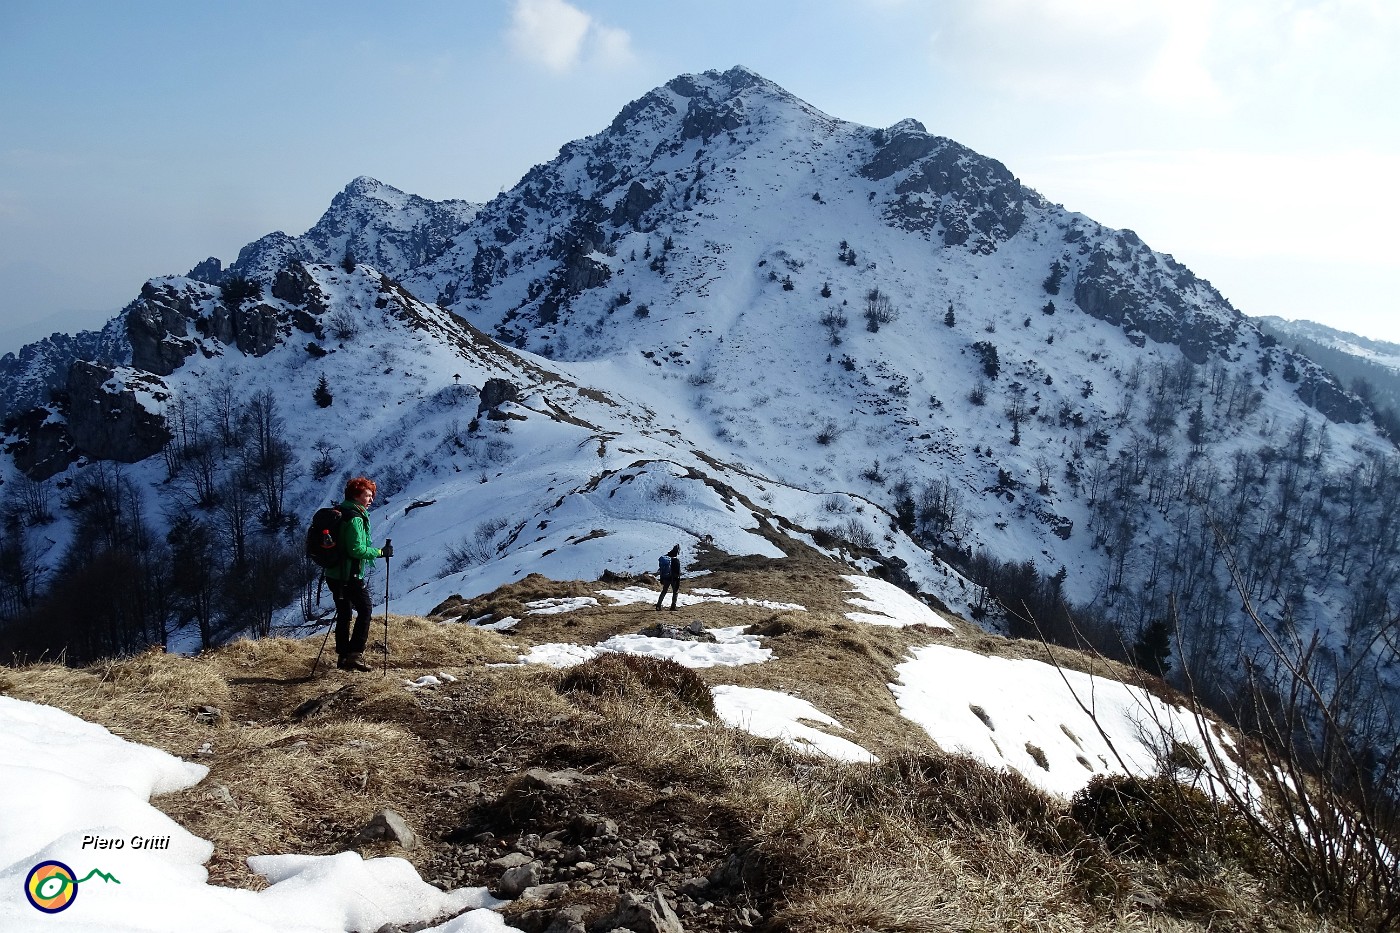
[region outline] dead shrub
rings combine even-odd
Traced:
[[[1097,776],[1071,800],[1070,814],[1086,831],[1103,840],[1114,853],[1126,857],[1144,857],[1181,864],[1199,861],[1203,856],[1235,859],[1247,864],[1258,863],[1261,842],[1233,809],[1221,805],[1202,792],[1165,777],[1099,776]]]
[[[608,653],[568,669],[561,678],[557,689],[562,693],[581,692],[608,698],[634,697],[639,693],[650,693],[674,698],[684,705],[707,715],[714,715],[713,698],[708,687],[694,671],[672,660]]]
[[[1052,850],[1063,849],[1065,841],[1059,831],[1062,805],[1030,783],[1017,772],[992,768],[969,756],[921,754],[900,756],[891,764],[918,796],[921,815],[935,824],[970,827],[1011,824],[1039,843],[1047,843]]]

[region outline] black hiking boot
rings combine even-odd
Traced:
[[[361,672],[369,672],[373,670],[364,660],[362,654],[358,653],[353,653],[347,657],[344,669]]]
[[[349,670],[349,655],[339,655],[336,664],[337,669],[342,670]]]

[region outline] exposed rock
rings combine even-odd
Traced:
[[[272,282],[279,271],[297,262],[310,261],[338,261],[340,257],[319,257],[300,240],[279,231],[264,236],[242,248],[237,258],[227,271],[228,277],[239,277],[259,282]]]
[[[388,841],[397,842],[403,849],[414,849],[418,842],[416,834],[411,830],[401,816],[391,809],[386,809],[379,812],[357,835],[358,841]]]
[[[702,642],[716,642],[716,637],[696,621],[683,628],[678,626],[657,622],[642,629],[638,634],[649,637]]]
[[[291,712],[290,717],[293,721],[303,721],[323,711],[328,710],[354,696],[357,688],[352,684],[348,684],[331,692],[310,698],[299,705]]]
[[[478,414],[485,411],[494,410],[504,402],[517,400],[519,393],[517,386],[505,379],[494,378],[486,380],[480,391],[480,402],[478,408]]]
[[[140,297],[129,305],[124,313],[127,332],[132,348],[132,366],[160,375],[170,375],[198,350],[198,335],[192,332],[194,323],[219,300],[218,289],[203,283],[177,279],[148,281],[142,288]]]
[[[5,353],[0,359],[0,384],[4,384],[4,391],[0,393],[0,419],[8,419],[18,413],[49,404],[66,387],[69,368],[75,360],[87,360],[113,366],[130,364],[131,348],[124,319],[119,314],[98,331],[83,331],[72,335],[56,333],[24,346],[16,353]]]
[[[511,924],[526,933],[585,933],[584,919],[587,915],[587,909],[579,904],[555,909],[540,908],[524,911],[511,919]]]
[[[506,871],[526,865],[533,861],[531,856],[522,852],[512,852],[500,858],[492,860],[489,864],[495,866],[504,871]]]
[[[500,897],[510,899],[517,898],[525,889],[539,885],[541,865],[538,861],[533,861],[508,869],[501,876],[497,884],[497,893]]]
[[[127,368],[117,370],[86,362],[77,362],[70,368],[68,383],[69,404],[68,430],[78,451],[97,459],[133,463],[158,453],[171,438],[163,415],[147,407],[148,403],[158,405],[170,398],[170,390],[162,380],[153,374]]]
[[[546,901],[558,899],[568,893],[570,887],[567,882],[555,882],[546,884],[537,884],[526,887],[518,896],[524,900]]]
[[[545,928],[544,933],[584,933],[585,929],[584,920],[587,911],[581,906],[573,906],[559,909],[555,912],[549,925]]]
[[[272,295],[276,298],[304,308],[310,313],[316,315],[324,314],[328,307],[327,298],[314,278],[303,264],[296,263],[277,272],[272,288]]]
[[[348,251],[354,260],[395,278],[400,278],[412,268],[434,259],[451,245],[455,236],[463,230],[480,209],[480,205],[459,200],[433,201],[402,191],[368,176],[361,176],[351,181],[332,201],[329,207],[313,227],[295,241],[302,254],[312,261],[327,264],[340,264]]]
[[[614,821],[594,814],[580,814],[571,821],[570,828],[575,837],[582,839],[616,837],[618,833],[618,826]]]
[[[1310,367],[1304,374],[1296,390],[1299,399],[1335,423],[1359,423],[1364,416],[1366,408],[1363,402],[1342,390],[1330,376]]]
[[[610,218],[613,225],[618,226],[630,225],[635,229],[640,229],[640,221],[643,214],[661,200],[661,192],[651,190],[639,181],[634,180],[623,197],[616,204]]]
[[[224,714],[219,707],[210,705],[202,705],[194,710],[194,716],[197,721],[208,724],[216,724],[224,719]]]
[[[66,421],[51,405],[33,410],[9,420],[7,425],[14,440],[5,447],[5,452],[11,455],[17,468],[31,479],[38,481],[46,479],[61,472],[79,456],[68,429]]]
[[[629,892],[622,894],[613,913],[595,924],[591,929],[599,931],[614,931],[624,928],[640,933],[684,933],[684,927],[660,888],[645,896]]]
[[[972,249],[988,254],[1019,231],[1025,222],[1027,203],[1040,198],[1024,186],[1000,163],[945,138],[930,136],[919,122],[907,119],[886,130],[873,133],[876,151],[860,173],[874,180],[897,177],[894,200],[888,204],[884,217],[896,227],[932,233],[938,231],[945,246],[960,246],[972,241]]]
[[[232,316],[235,342],[238,348],[246,354],[257,357],[266,355],[278,345],[280,331],[278,310],[261,302],[248,307],[242,307],[235,309]]]
[[[195,266],[186,274],[186,278],[217,286],[225,276],[221,261],[215,257],[209,257]]]

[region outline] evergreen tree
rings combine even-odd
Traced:
[[[950,304],[943,320],[945,325],[950,328],[954,327],[956,323],[956,319],[953,305],[950,302]]]
[[[1136,667],[1160,677],[1164,677],[1171,667],[1170,654],[1171,633],[1167,622],[1162,619],[1155,619],[1141,629],[1132,649],[1132,661]]]
[[[319,408],[329,408],[333,403],[333,396],[329,388],[328,380],[324,374],[322,374],[314,391],[314,399]]]
[[[1187,439],[1191,443],[1193,452],[1203,451],[1206,432],[1202,403],[1198,401],[1196,406],[1189,415],[1188,420]]]

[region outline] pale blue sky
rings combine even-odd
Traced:
[[[0,0],[0,333],[0,352],[48,332],[96,326],[122,307],[149,276],[183,272],[208,255],[231,261],[242,245],[272,230],[303,233],[344,185],[361,173],[425,197],[487,200],[568,141],[602,130],[625,104],[678,74],[747,65],[832,116],[880,127],[908,117],[1000,161],[1047,197],[1114,227],[1129,227],[1212,282],[1244,313],[1306,318],[1400,342],[1395,283],[1400,267],[1400,105],[1400,3],[1382,0],[728,0],[478,0],[474,2],[262,2]]]

